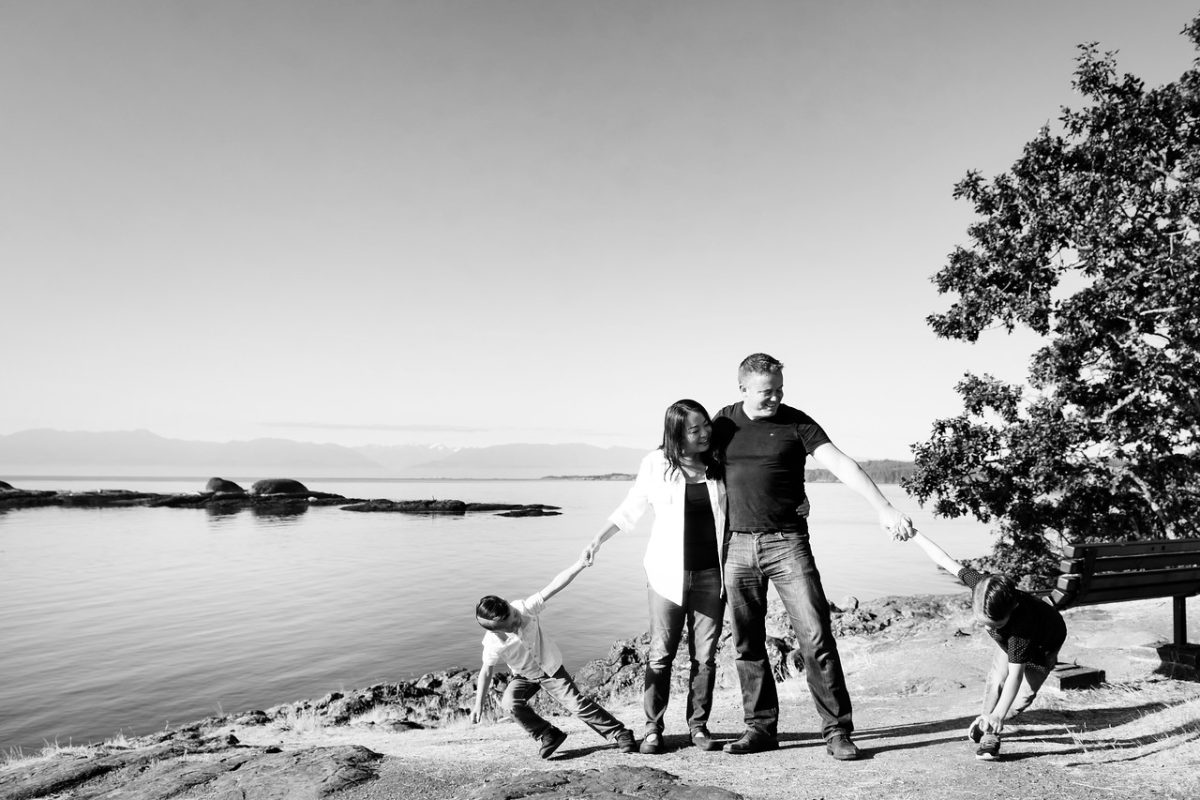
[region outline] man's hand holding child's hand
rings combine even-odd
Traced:
[[[910,539],[916,532],[912,519],[907,515],[900,512],[891,506],[879,513],[880,526],[890,533],[894,541],[902,542]]]

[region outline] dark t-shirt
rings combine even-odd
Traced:
[[[1049,662],[1050,657],[1058,653],[1066,637],[1066,626],[1061,614],[1051,606],[1024,592],[1018,592],[1017,604],[1008,621],[1001,629],[985,629],[996,643],[1007,653],[1009,663],[1020,664],[1045,671],[1053,666]],[[972,589],[986,576],[969,568],[962,568],[957,577]]]
[[[721,409],[713,419],[713,436],[718,451],[723,453],[726,466],[725,480],[728,492],[728,513],[730,529],[734,531],[806,531],[806,521],[795,512],[805,500],[804,476],[805,460],[817,447],[831,441],[823,429],[803,411],[781,404],[773,416],[754,420],[748,419],[740,402]]]

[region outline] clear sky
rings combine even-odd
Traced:
[[[1156,85],[1179,77],[1196,54],[1178,32],[1200,6],[1172,0],[767,2],[505,0],[404,2],[273,0],[250,2],[0,0],[0,434],[36,427],[82,430],[148,429],[165,436],[220,441],[268,436],[345,444],[565,442],[655,446],[665,405],[689,395],[714,410],[737,399],[736,365],[748,353],[765,350],[785,362],[786,401],[810,412],[851,456],[907,458],[935,418],[959,411],[952,386],[967,369],[1021,379],[1032,339],[995,332],[975,347],[936,339],[924,318],[949,306],[929,282],[972,218],[951,187],[969,169],[1002,172],[1061,105],[1079,105],[1069,86],[1078,42],[1119,50],[1119,66]]]

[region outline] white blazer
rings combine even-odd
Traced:
[[[633,529],[649,507],[653,507],[655,515],[643,563],[649,583],[656,593],[678,605],[683,605],[683,558],[685,491],[686,478],[675,470],[668,479],[664,476],[668,463],[662,450],[654,450],[643,458],[634,484],[624,500],[609,518],[609,522],[624,531]],[[722,575],[722,595],[724,570],[723,545],[726,521],[726,491],[723,481],[706,479],[711,506]]]

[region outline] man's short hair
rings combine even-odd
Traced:
[[[740,383],[750,374],[779,374],[782,370],[784,365],[772,356],[764,353],[755,353],[746,357],[740,364],[738,370],[738,379]]]
[[[494,595],[490,595],[482,598],[477,605],[476,610],[476,615],[477,619],[489,622],[495,622],[501,620],[508,614],[509,606],[506,600]]]

